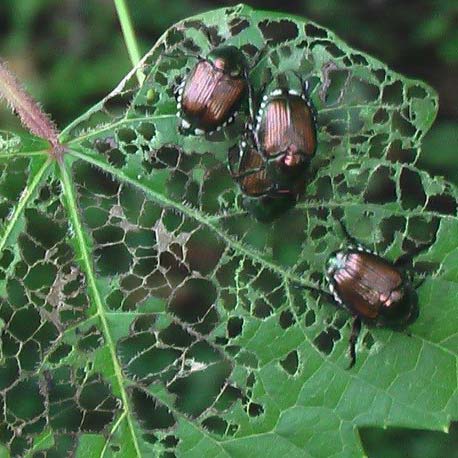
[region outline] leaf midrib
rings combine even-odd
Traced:
[[[92,293],[98,315],[101,322],[103,334],[109,349],[118,386],[123,404],[123,409],[126,416],[128,425],[136,453],[138,457],[142,457],[138,440],[133,422],[133,416],[130,407],[127,393],[124,387],[124,379],[121,367],[116,354],[115,344],[108,322],[105,310],[97,283],[90,255],[86,246],[83,227],[79,215],[75,192],[69,174],[66,163],[63,163],[60,168],[63,190],[67,203],[71,221],[75,232],[76,241],[80,249],[81,253],[83,267],[88,280],[88,287]]]

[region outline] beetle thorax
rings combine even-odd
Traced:
[[[391,291],[389,295],[381,293],[380,296],[380,300],[383,304],[384,307],[390,307],[398,302],[402,299],[403,295],[403,291],[398,289],[396,290]]]

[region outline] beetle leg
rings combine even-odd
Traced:
[[[350,336],[349,341],[349,349],[350,363],[347,369],[351,369],[355,365],[356,361],[356,345],[361,329],[361,321],[359,317],[354,317]]]
[[[240,163],[243,153],[243,148],[246,147],[246,142],[242,141],[240,144],[237,152],[231,149],[228,154],[228,159],[227,163],[228,169],[232,179],[237,181],[240,177],[238,170],[240,167]],[[237,171],[235,170],[235,166],[237,167]]]
[[[244,72],[244,77],[246,81],[248,89],[248,100],[249,108],[250,122],[253,124],[255,116],[253,102],[254,97],[253,93],[253,89],[250,81],[247,69],[245,69]]]

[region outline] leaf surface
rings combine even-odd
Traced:
[[[364,455],[357,431],[362,426],[399,426],[443,430],[457,417],[457,322],[456,318],[458,239],[456,187],[416,167],[422,139],[435,118],[438,104],[436,93],[422,82],[403,77],[371,57],[346,45],[328,30],[306,20],[239,6],[199,15],[172,26],[141,62],[147,79],[139,88],[133,71],[107,97],[69,126],[62,135],[69,149],[61,165],[50,160],[43,146],[1,135],[0,216],[3,220],[0,238],[1,338],[0,395],[3,409],[0,440],[14,457],[232,457],[243,456],[352,457]],[[263,58],[253,63],[250,75],[257,97],[274,78],[297,73],[310,82],[310,97],[317,111],[319,148],[309,171],[305,199],[273,224],[258,223],[241,208],[241,195],[226,167],[228,150],[237,146],[245,119],[243,113],[235,124],[211,138],[179,135],[173,89],[196,62],[189,53],[205,55],[222,42],[238,46],[251,57],[264,48]],[[426,279],[418,288],[420,316],[407,333],[367,328],[359,341],[357,366],[346,371],[350,316],[330,303],[326,295],[309,292],[308,287],[326,288],[324,274],[327,257],[345,242],[338,226],[341,219],[355,238],[392,261],[426,243],[431,246],[414,258],[413,280]]]

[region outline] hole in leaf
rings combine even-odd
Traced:
[[[92,327],[90,330],[85,333],[85,335],[80,338],[78,342],[78,349],[82,351],[90,352],[95,350],[105,343],[102,335],[96,327]]]
[[[31,237],[45,248],[49,249],[53,247],[66,236],[66,227],[61,226],[36,210],[28,209],[25,212],[27,223],[27,232]]]
[[[97,268],[102,276],[118,275],[129,271],[133,260],[129,252],[123,243],[119,243],[111,245],[102,246],[95,250],[95,255],[97,259],[98,257]]]
[[[209,407],[210,407],[219,395],[228,378],[231,373],[231,366],[228,361],[220,360],[220,362],[216,362],[210,365],[195,366],[197,367],[187,375],[178,378],[169,386],[169,390],[176,396],[176,406],[184,413],[194,418],[198,416]]]
[[[180,441],[178,437],[171,435],[170,436],[166,436],[161,442],[167,447],[175,447],[179,444],[179,440]]]
[[[55,364],[59,363],[62,359],[68,356],[72,350],[73,346],[63,343],[61,343],[48,357],[48,361]]]
[[[299,363],[299,359],[297,351],[291,351],[286,357],[286,358],[280,361],[280,364],[285,371],[290,375],[293,375],[297,373]]]
[[[316,321],[316,317],[315,312],[311,309],[309,310],[308,310],[305,316],[305,326],[308,327],[312,326],[315,322]]]
[[[120,141],[126,143],[132,143],[137,137],[136,131],[132,129],[124,128],[119,130],[118,130],[117,134]]]
[[[375,340],[373,336],[370,332],[367,332],[364,337],[362,343],[363,341],[363,344],[369,351],[375,343]]]
[[[18,364],[17,358],[7,358],[0,367],[0,390],[3,390],[11,386],[14,382],[18,380],[19,375],[20,371]]]
[[[223,419],[219,417],[215,416],[214,416],[206,418],[202,423],[202,426],[212,433],[222,436],[224,436],[228,427],[228,423]]]
[[[324,39],[328,37],[328,34],[326,30],[322,28],[311,23],[307,23],[305,26],[305,31],[306,35],[311,37],[318,38],[322,38]]]
[[[40,315],[34,307],[31,306],[26,308],[21,309],[14,314],[10,322],[9,326],[9,330],[16,338],[22,342],[24,342],[35,334],[41,323]]]
[[[216,323],[217,317],[216,312],[213,307],[217,297],[216,287],[210,282],[203,279],[192,279],[187,281],[184,285],[177,290],[171,300],[169,307],[171,312],[184,321],[188,323],[196,323],[206,319],[212,323]]]
[[[228,337],[230,338],[234,338],[241,334],[242,333],[243,323],[243,319],[238,317],[234,317],[230,318],[227,325],[227,329]]]
[[[194,342],[195,338],[191,335],[184,329],[177,324],[173,323],[159,333],[159,338],[164,344],[174,346],[174,347],[185,348],[189,347]]]
[[[439,195],[429,196],[427,204],[426,209],[432,211],[436,211],[440,213],[443,213],[452,215],[456,215],[457,211],[457,203],[455,198],[451,196],[446,194],[441,194],[443,195]]]
[[[187,254],[186,259],[191,269],[199,272],[203,275],[206,275],[214,271],[219,261],[224,250],[224,246],[220,240],[207,228],[203,228],[192,235],[188,241],[187,246]]]
[[[271,315],[273,311],[270,305],[262,298],[259,298],[255,301],[253,313],[257,318],[264,319]]]
[[[45,410],[44,399],[39,389],[39,386],[35,378],[30,378],[19,382],[6,393],[6,403],[9,413],[25,421],[29,421],[38,416],[43,414]]]
[[[364,196],[366,202],[373,203],[385,203],[395,201],[397,200],[396,189],[395,183],[391,177],[390,170],[386,167],[379,167],[370,177]]]
[[[264,413],[264,409],[262,405],[253,402],[249,402],[247,409],[247,411],[250,417],[257,417],[263,414]]]
[[[150,394],[136,387],[129,390],[135,413],[140,422],[145,429],[149,431],[153,431],[159,429],[169,429],[175,425],[176,421],[173,415],[169,409],[154,399]]]
[[[242,395],[241,390],[230,385],[227,385],[222,392],[215,403],[214,408],[220,411],[225,411],[231,407],[237,400],[242,399]]]
[[[391,143],[387,151],[386,155],[387,159],[393,162],[407,163],[411,163],[415,160],[417,153],[414,149],[407,149],[403,148],[400,141],[396,140]]]
[[[273,45],[281,43],[286,41],[293,40],[298,37],[298,27],[294,22],[286,20],[274,21],[266,20],[259,23],[258,25],[264,37],[268,43]]]
[[[314,343],[318,349],[322,352],[326,354],[330,354],[334,347],[335,342],[340,339],[340,333],[335,329],[331,327],[327,330],[322,332],[314,339]]]
[[[234,36],[240,33],[244,30],[248,28],[249,26],[250,25],[248,21],[242,18],[237,18],[232,19],[229,23],[230,30],[232,35]]]
[[[426,196],[421,179],[418,173],[416,173],[404,167],[402,170],[400,179],[401,197],[401,202],[404,209],[413,209],[418,207],[422,207],[426,201]]]
[[[403,102],[403,87],[401,81],[398,80],[391,84],[384,87],[383,90],[383,95],[382,100],[384,104],[401,105]]]
[[[283,311],[280,315],[279,321],[280,325],[283,329],[287,329],[288,328],[294,324],[294,319],[293,314],[289,311]]]

